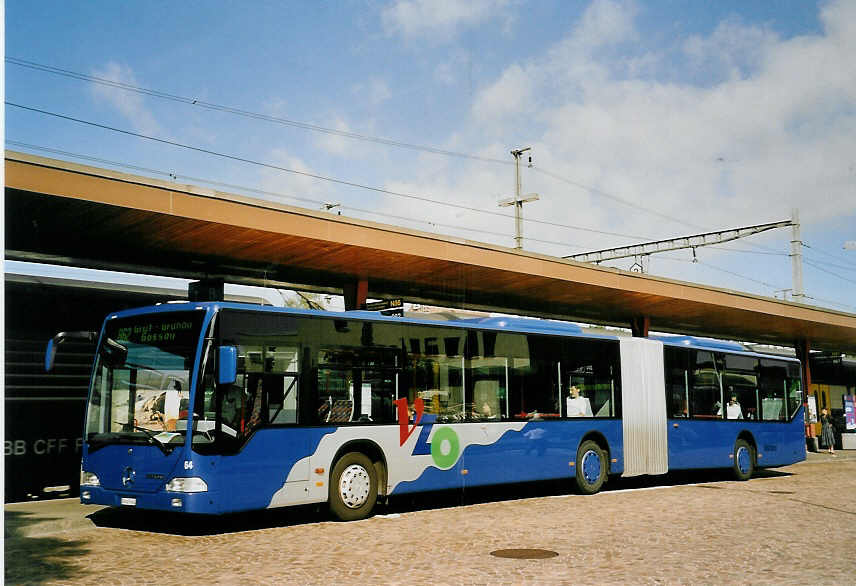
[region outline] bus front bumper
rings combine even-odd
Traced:
[[[215,514],[219,512],[215,506],[216,499],[213,492],[189,493],[183,493],[163,491],[151,492],[120,491],[84,485],[80,487],[80,503],[131,509],[155,510],[207,514]]]

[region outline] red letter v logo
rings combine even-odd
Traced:
[[[408,407],[408,399],[404,397],[393,402],[397,405],[399,427],[400,429],[400,446],[403,446],[407,439],[412,435],[422,418],[424,410],[424,400],[418,396],[415,400],[413,405],[415,413],[413,426],[409,426],[409,421],[410,415]]]

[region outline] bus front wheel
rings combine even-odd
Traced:
[[[578,448],[575,466],[576,476],[576,483],[580,492],[584,494],[593,494],[599,491],[606,479],[608,472],[608,464],[606,455],[602,448],[595,442],[591,440],[586,440]]]
[[[735,444],[734,450],[733,469],[736,479],[743,481],[750,479],[753,474],[755,466],[755,456],[753,447],[745,440],[739,438]]]
[[[343,521],[349,521],[363,519],[370,515],[376,503],[378,487],[378,477],[376,469],[371,460],[365,454],[358,452],[350,452],[341,457],[336,463],[332,471],[329,488],[329,505],[331,513]]]

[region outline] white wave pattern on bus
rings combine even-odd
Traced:
[[[395,462],[388,470],[387,494],[391,494],[400,483],[417,480],[428,468],[449,469],[455,465],[467,447],[477,445],[490,445],[497,442],[507,431],[520,432],[528,422],[496,422],[473,426],[469,424],[448,424],[434,425],[428,437],[429,445],[439,432],[444,436],[450,435],[446,430],[450,430],[457,439],[457,454],[454,454],[453,442],[443,441],[442,445],[432,447],[431,454],[413,454],[419,441],[421,427],[416,427],[417,432],[411,434],[405,442],[401,445],[399,429],[394,427],[385,427],[374,430],[370,437],[383,451],[388,462]],[[327,482],[316,481],[307,473],[319,467],[329,471],[335,455],[343,445],[351,441],[366,439],[366,429],[358,427],[341,427],[334,432],[324,436],[313,454],[295,463],[281,489],[273,495],[268,508],[326,501],[328,494]],[[436,462],[438,453],[441,466]]]

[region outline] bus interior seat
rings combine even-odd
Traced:
[[[332,423],[345,422],[351,421],[353,417],[353,401],[349,400],[334,400],[328,416],[327,421]]]

